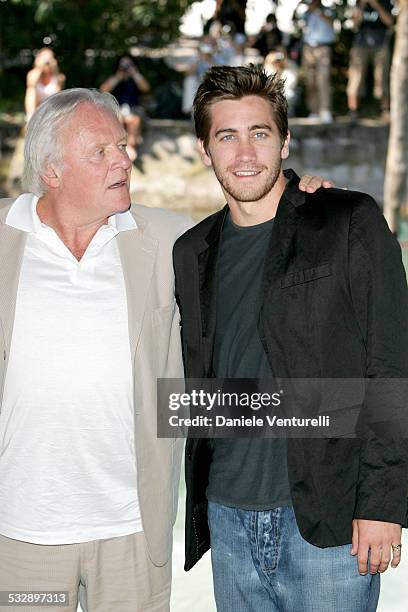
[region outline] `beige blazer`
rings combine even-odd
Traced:
[[[170,557],[172,549],[172,528],[176,516],[182,445],[181,440],[157,439],[156,378],[183,378],[183,371],[180,338],[179,315],[174,296],[174,281],[172,261],[172,249],[174,242],[191,224],[186,217],[161,209],[132,206],[131,211],[137,223],[137,229],[119,233],[117,238],[126,287],[129,322],[129,336],[133,360],[136,456],[138,477],[137,485],[144,531],[150,556],[155,565],[164,565]],[[12,335],[19,276],[27,233],[5,225],[5,220],[13,199],[1,199],[0,204],[0,387],[2,396]]]

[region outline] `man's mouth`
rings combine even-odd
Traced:
[[[128,183],[127,179],[123,179],[123,180],[118,181],[109,186],[109,189],[116,189],[124,187],[128,187]]]
[[[252,177],[256,176],[261,173],[262,170],[258,170],[252,169],[254,170],[237,170],[233,171],[233,174],[238,177]]]

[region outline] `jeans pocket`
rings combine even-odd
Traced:
[[[275,570],[277,565],[279,549],[279,522],[280,508],[269,511],[260,511],[256,513],[256,532],[258,556],[259,566],[262,571],[270,571]]]

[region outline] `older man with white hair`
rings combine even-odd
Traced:
[[[171,252],[174,241],[190,224],[183,216],[163,210],[130,206],[129,184],[131,163],[126,152],[126,135],[120,122],[117,104],[111,95],[84,89],[70,89],[52,96],[37,109],[27,128],[24,179],[27,192],[14,199],[0,202],[0,383],[3,390],[0,422],[0,610],[25,603],[25,610],[38,609],[39,601],[76,611],[79,593],[83,609],[93,612],[168,611],[171,573],[171,531],[176,513],[181,447],[173,440],[156,439],[156,378],[182,376],[178,310],[175,304]]]
[[[22,604],[26,610],[63,606],[67,611],[76,612],[79,597],[83,609],[90,612],[168,612],[170,595],[172,527],[176,514],[181,452],[181,441],[157,438],[156,382],[158,378],[183,378],[178,311],[175,301],[171,251],[175,240],[191,223],[184,217],[167,211],[130,205],[129,184],[131,163],[126,152],[126,135],[119,119],[119,108],[111,94],[85,89],[70,89],[48,98],[35,112],[27,128],[24,177],[26,193],[0,202],[0,483],[0,611]],[[323,182],[305,177],[304,188],[314,190]]]

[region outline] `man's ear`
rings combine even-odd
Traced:
[[[212,166],[212,163],[211,158],[208,153],[205,147],[203,140],[199,139],[198,138],[197,143],[198,149],[202,160],[205,166],[210,167]]]
[[[290,131],[289,133],[289,130],[282,146],[281,153],[281,159],[287,159],[289,155]]]
[[[51,163],[48,163],[41,177],[45,184],[51,189],[56,189],[60,186],[61,172],[59,168],[55,165]]]

